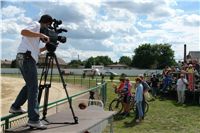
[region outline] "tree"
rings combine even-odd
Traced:
[[[113,62],[110,57],[106,56],[99,56],[95,57],[96,58],[92,57],[88,58],[85,62],[85,68],[91,68],[92,65],[102,65],[106,66],[112,64]]]
[[[71,60],[71,61],[68,65],[68,66],[73,68],[77,68],[82,65],[82,62],[79,60]]]
[[[125,64],[129,66],[131,66],[131,62],[132,62],[131,58],[127,56],[122,56],[121,58],[120,56],[119,63],[121,64]]]
[[[11,64],[11,68],[16,68],[17,66],[16,59],[14,60],[12,60]]]
[[[155,45],[149,44],[144,44],[142,45],[141,45],[137,48],[134,50],[135,54],[133,57],[132,62],[132,66],[140,68],[163,68],[167,65],[170,66],[175,64],[174,56],[174,52],[171,48],[171,45],[167,44],[153,44]]]
[[[95,64],[95,59],[92,57],[91,57],[85,61],[85,68],[90,68],[93,67],[91,66]]]

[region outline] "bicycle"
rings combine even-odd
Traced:
[[[116,98],[112,100],[110,104],[109,105],[109,111],[114,111],[118,112],[115,114],[120,114],[122,112],[123,108],[122,103],[123,103],[124,95],[118,94],[119,97]],[[130,111],[133,111],[134,114],[136,111],[136,105],[135,96],[133,96],[135,95],[131,96],[130,101]],[[149,109],[149,103],[148,105],[147,101],[145,101],[145,112],[143,113],[147,113]]]

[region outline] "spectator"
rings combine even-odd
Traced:
[[[143,75],[141,74],[140,73],[140,77],[143,88],[143,94],[142,107],[144,113],[145,111],[145,107],[146,109],[145,104],[145,100],[146,102],[145,96],[146,92],[147,94],[148,92],[151,88],[150,87],[145,80]],[[144,116],[143,114],[143,118],[144,120]]]
[[[131,92],[132,84],[130,82],[128,77],[125,77],[124,92],[125,92],[124,97],[124,111],[123,115],[125,116],[129,116],[130,108],[130,104]]]
[[[178,102],[179,103],[183,104],[185,100],[185,94],[186,86],[188,83],[187,79],[185,77],[184,79],[184,74],[180,74],[180,77],[177,82],[177,88]]]
[[[142,79],[140,78],[136,78],[135,82],[136,80],[136,91],[135,98],[137,111],[136,112],[137,114],[135,115],[139,117],[136,119],[137,124],[138,123],[142,121],[140,120],[142,120],[144,116],[144,112],[142,106],[143,96],[144,98],[143,94],[143,90]]]
[[[153,75],[153,77],[151,79],[152,95],[155,97],[157,96],[158,89],[158,85],[159,81],[157,77],[155,76],[157,75]]]
[[[164,79],[163,80],[163,86],[161,91],[166,93],[168,88],[171,86],[172,80],[169,70],[165,75]]]
[[[192,64],[189,64],[189,66],[186,70],[186,71],[188,74],[188,83],[189,81],[188,85],[188,89],[191,91],[195,90],[194,89],[194,69]]]

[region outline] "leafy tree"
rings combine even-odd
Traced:
[[[134,50],[135,54],[133,57],[132,62],[132,66],[140,68],[163,68],[167,65],[170,66],[175,64],[174,56],[174,52],[171,48],[171,45],[167,44],[153,44],[155,45],[148,44],[144,44],[142,45],[141,45],[137,48]]]
[[[95,58],[93,57],[91,57],[85,61],[85,68],[91,68],[91,66],[95,64]]]
[[[12,60],[11,64],[11,68],[16,68],[17,66],[16,59],[14,60]]]
[[[71,60],[71,61],[68,65],[68,66],[73,68],[77,68],[82,65],[82,62],[79,60]]]
[[[132,62],[131,58],[127,56],[122,56],[121,58],[120,56],[119,63],[121,64],[125,64],[129,66],[131,66],[131,62]]]
[[[99,56],[95,57],[96,58],[92,57],[88,58],[85,62],[85,68],[91,68],[92,65],[102,65],[106,66],[112,64],[113,62],[110,57],[106,56]]]

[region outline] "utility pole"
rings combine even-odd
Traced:
[[[184,44],[184,61],[186,64],[186,52],[187,48],[186,50],[186,44]]]

